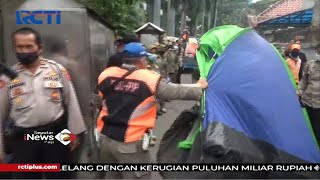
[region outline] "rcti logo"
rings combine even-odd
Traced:
[[[58,134],[55,137],[56,139],[62,143],[62,144],[67,145],[76,139],[76,136],[69,131],[70,130],[65,129],[63,130]]]
[[[53,18],[51,17],[55,16],[55,24],[61,24],[61,11],[32,11],[23,10],[19,11],[16,11],[16,24],[39,24],[39,25],[43,24],[44,19],[46,19],[47,24],[52,24],[53,22]],[[45,17],[47,18],[42,18]]]

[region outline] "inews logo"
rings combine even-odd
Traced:
[[[55,139],[62,143],[62,144],[67,145],[76,139],[76,136],[66,129],[65,129],[61,131],[61,132],[54,136],[53,132],[49,132],[49,131],[44,132],[34,131],[34,133],[32,134],[24,134],[24,140],[27,141],[44,141],[44,143],[51,144],[53,144]]]

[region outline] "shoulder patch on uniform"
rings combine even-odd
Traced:
[[[49,64],[50,63],[56,65],[57,65],[67,80],[70,81],[71,79],[71,77],[67,69],[62,65],[52,60],[47,60]]]
[[[58,67],[60,67],[62,72],[67,80],[70,81],[71,79],[71,78],[70,74],[66,68],[61,65]]]
[[[46,74],[50,77],[54,77],[59,75],[54,71],[50,71],[49,73]]]
[[[15,70],[18,71],[22,71],[24,69],[24,65],[20,63],[17,64],[11,67]]]
[[[47,61],[45,59],[41,59],[43,60],[40,60],[40,65],[46,65]]]
[[[47,61],[49,63],[54,64],[58,64],[58,63],[52,60],[45,59],[45,61]]]
[[[11,84],[16,84],[21,83],[21,80],[18,78],[14,79],[11,81]]]
[[[4,80],[0,78],[0,89],[2,89],[6,84]]]

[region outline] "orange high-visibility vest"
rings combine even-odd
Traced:
[[[123,77],[128,71],[127,69],[116,67],[111,67],[104,70],[99,76],[98,81],[99,96],[103,97],[103,105],[97,123],[97,127],[100,132],[101,133],[115,140],[128,143],[140,140],[148,129],[154,128],[155,124],[157,108],[157,103],[155,95],[158,83],[160,79],[160,75],[148,70],[142,69],[135,71],[115,85],[112,90],[110,90],[111,84]]]

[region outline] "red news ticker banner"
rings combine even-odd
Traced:
[[[30,163],[26,164],[0,164],[0,172],[60,172],[60,164],[35,164]]]

